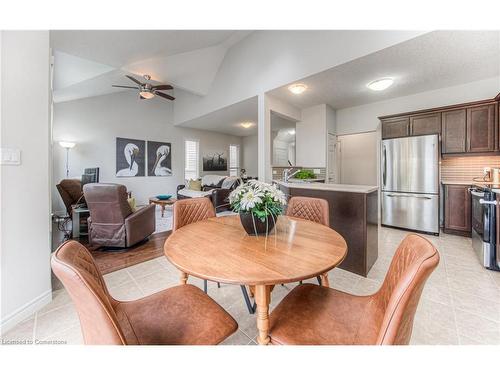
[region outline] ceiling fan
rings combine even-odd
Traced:
[[[135,86],[112,85],[112,87],[135,89],[139,91],[140,99],[150,99],[155,97],[153,96],[158,96],[170,100],[175,100],[174,97],[164,93],[159,90],[170,90],[174,88],[170,85],[166,84],[152,85],[148,82],[143,83],[131,76],[127,75],[125,76],[138,85]],[[148,81],[151,80],[151,76],[147,75],[142,76]]]

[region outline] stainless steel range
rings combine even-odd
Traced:
[[[383,140],[381,150],[381,177],[382,193],[381,197],[382,225],[390,226],[419,231],[439,234],[439,140],[438,135],[418,136]]]
[[[497,224],[496,193],[487,186],[476,186],[471,189],[472,207],[472,244],[475,251],[481,264],[485,267],[492,270],[500,270],[500,251],[496,248]]]

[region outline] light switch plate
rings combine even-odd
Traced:
[[[20,165],[21,163],[21,152],[19,149],[5,148],[1,148],[1,165]]]

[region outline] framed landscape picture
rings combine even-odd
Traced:
[[[145,176],[145,150],[146,142],[143,140],[129,139],[116,137],[116,177],[132,177]]]
[[[171,176],[172,174],[171,143],[160,142],[152,141],[147,141],[147,172],[148,176]]]
[[[225,152],[215,152],[213,153],[209,153],[203,156],[203,171],[227,171],[227,157],[225,156]]]

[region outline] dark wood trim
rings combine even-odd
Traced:
[[[495,98],[482,100],[478,101],[457,104],[420,110],[408,112],[379,116],[378,119],[381,120],[396,117],[401,117],[419,114],[438,112],[456,109],[460,109],[464,107],[479,106],[487,104],[493,103],[500,100],[500,92]]]
[[[441,154],[442,159],[447,159],[459,157],[463,157],[484,156],[500,156],[500,151],[492,151],[490,152],[475,152],[455,153],[442,153],[442,156]]]
[[[459,235],[465,237],[472,237],[472,233],[456,230],[449,229],[443,228],[443,232],[447,234],[455,235]]]

